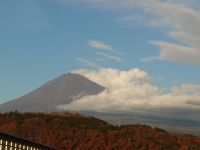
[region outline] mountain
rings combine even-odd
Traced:
[[[36,112],[46,111],[48,112],[55,111],[55,106],[63,104],[68,104],[75,99],[73,98],[78,96],[79,98],[85,95],[95,95],[99,93],[105,89],[105,87],[103,87],[95,83],[81,75],[72,73],[68,73],[64,74],[57,78],[50,81],[33,91],[19,98],[7,102],[2,104],[2,112],[13,111],[17,110],[21,112],[29,111]]]

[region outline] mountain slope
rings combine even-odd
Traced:
[[[21,97],[8,102],[2,104],[2,112],[12,111],[17,110],[22,112],[27,111],[46,111],[50,112],[53,110],[55,110],[55,106],[62,104],[66,104],[70,103],[73,99],[73,97],[79,96],[90,95],[95,95],[99,93],[105,89],[105,88],[101,86],[78,74],[66,73],[68,74],[64,74],[59,77],[48,82],[42,86],[31,92]]]

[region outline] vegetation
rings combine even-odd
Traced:
[[[167,132],[163,129],[155,128],[154,129],[149,126],[143,125],[132,125],[114,126],[103,121],[97,118],[89,116],[83,116],[78,113],[73,114],[66,112],[61,114],[54,112],[50,114],[42,113],[19,113],[17,111],[13,112],[0,114],[0,131],[15,135],[26,139],[50,146],[56,148],[60,150],[71,150],[69,149],[78,150],[88,150],[92,149],[99,150],[139,150],[174,150],[178,149],[185,150],[200,150],[200,137],[185,134],[171,133]]]
[[[156,132],[161,132],[165,133],[167,132],[163,129],[161,129],[156,127],[154,128]]]

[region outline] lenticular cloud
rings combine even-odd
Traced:
[[[199,85],[192,83],[183,84],[181,87],[171,87],[171,93],[163,94],[166,88],[160,89],[156,86],[152,86],[149,81],[151,81],[152,78],[148,76],[147,72],[141,70],[137,68],[130,69],[129,71],[121,71],[117,69],[108,68],[110,69],[103,68],[96,71],[87,70],[83,69],[70,72],[80,74],[102,86],[106,87],[107,89],[97,95],[87,96],[81,98],[73,101],[70,104],[57,106],[58,109],[71,110],[75,110],[77,111],[82,110],[86,110],[102,112],[120,113],[140,115],[152,115],[169,117],[188,118],[197,119],[200,112],[200,105],[194,105],[200,102],[200,96]],[[186,93],[190,91],[190,94]]]

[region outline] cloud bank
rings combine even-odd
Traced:
[[[122,71],[115,69],[110,68],[108,69],[102,68],[97,71],[86,70],[84,69],[79,70],[71,71],[73,73],[77,73],[82,75],[94,82],[107,88],[107,89],[97,95],[89,96],[84,97],[77,100],[72,101],[70,104],[57,106],[58,109],[71,110],[88,110],[102,112],[119,113],[139,115],[149,115],[165,117],[176,118],[183,118],[199,120],[200,122],[200,85],[193,83],[186,83],[179,87],[175,87],[170,88],[171,93],[163,94],[166,88],[160,89],[156,86],[151,86],[150,82],[152,78],[148,76],[147,72],[141,70],[137,68],[130,69],[129,71]]]

